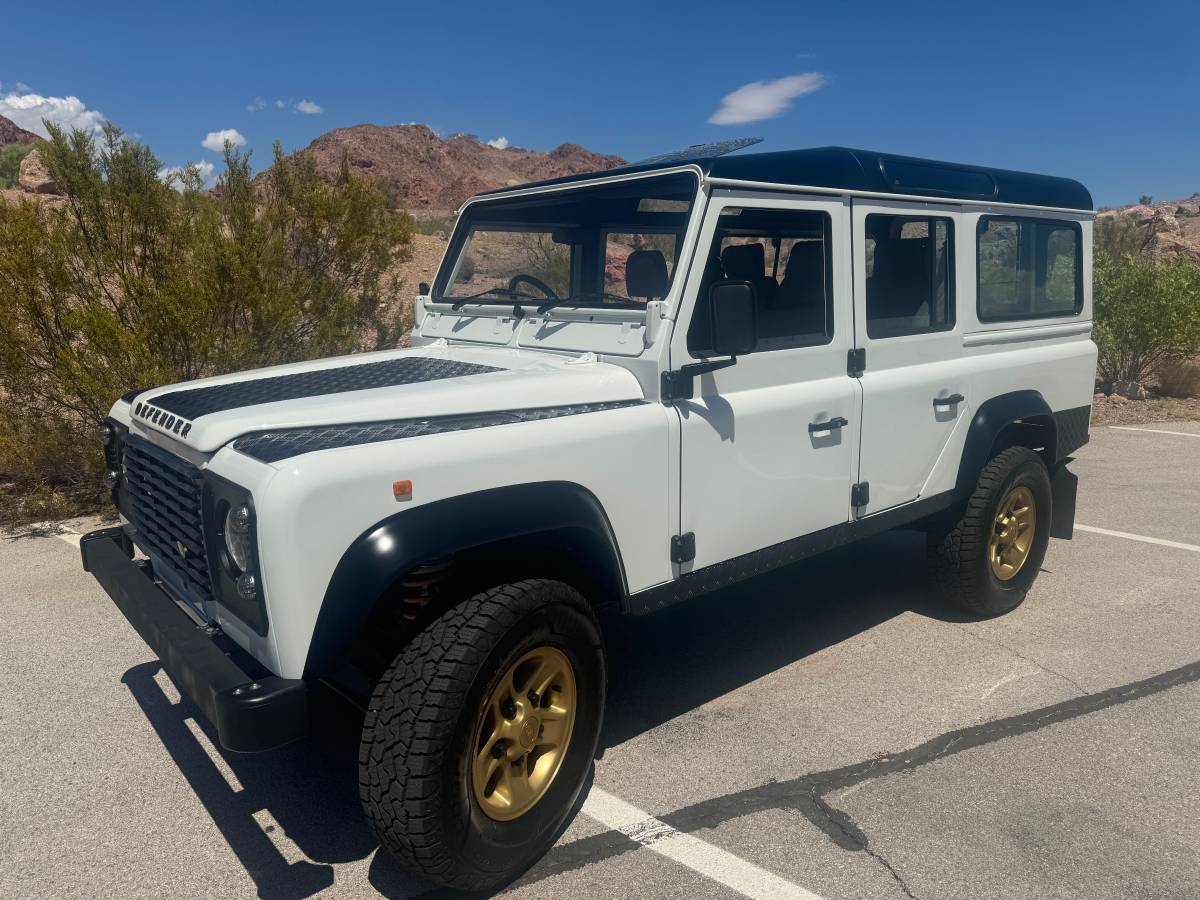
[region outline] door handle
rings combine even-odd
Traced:
[[[838,416],[824,422],[812,423],[808,424],[808,430],[810,434],[835,430],[845,427],[849,424],[848,420],[843,417]]]
[[[952,406],[962,402],[966,399],[961,393],[955,393],[945,397],[934,397],[933,404],[935,408]]]

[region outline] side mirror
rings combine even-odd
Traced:
[[[425,282],[420,282],[418,286],[418,294],[422,296],[429,296],[430,287],[429,283]]]
[[[716,354],[734,356],[751,352],[755,349],[757,341],[756,298],[754,286],[747,281],[722,280],[713,284],[710,290],[710,306],[712,321],[713,348]]]

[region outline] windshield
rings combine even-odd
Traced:
[[[458,301],[470,298],[480,302],[568,303],[572,305],[611,305],[636,308],[667,295],[675,274],[696,187],[696,179],[687,173],[630,180],[595,188],[567,190],[560,193],[480,202],[468,206],[434,290],[435,299]]]

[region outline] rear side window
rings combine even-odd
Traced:
[[[877,339],[950,330],[955,323],[953,247],[953,222],[947,217],[869,214],[865,223],[866,303],[867,335],[873,339]]]
[[[978,313],[981,321],[996,321],[1078,314],[1082,308],[1082,243],[1080,226],[1076,223],[1036,218],[984,216],[978,225]]]

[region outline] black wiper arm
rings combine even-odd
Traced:
[[[490,288],[468,296],[457,299],[451,306],[452,310],[457,311],[468,302],[482,298],[488,295],[498,295],[515,299],[538,300],[542,298],[508,288]]]
[[[629,298],[605,292],[580,292],[582,293],[564,298],[553,299],[540,305],[536,310],[539,315],[543,314],[554,308],[572,303],[580,299],[593,299],[612,300],[620,302],[632,302]]]

